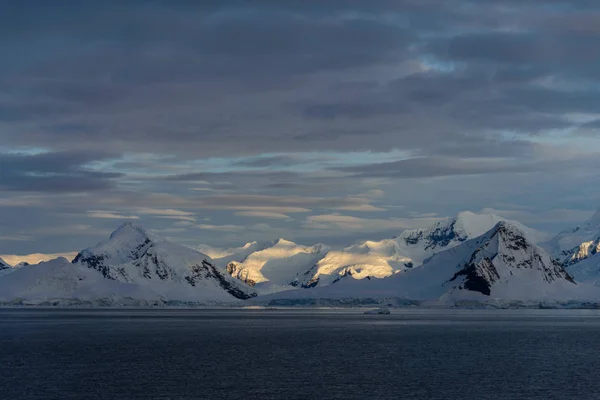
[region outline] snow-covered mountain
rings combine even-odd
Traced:
[[[442,301],[446,303],[465,299],[485,302],[491,300],[546,300],[588,298],[589,294],[584,287],[580,289],[569,274],[548,254],[541,248],[531,242],[520,228],[503,220],[482,235],[436,254],[425,261],[421,267],[413,268],[383,279],[371,279],[359,281],[345,280],[339,284],[320,287],[312,290],[297,290],[266,296],[256,300],[264,302],[275,301],[304,302],[308,299],[336,299],[351,302],[360,299],[379,299],[392,298],[419,301]]]
[[[600,253],[595,253],[597,254],[592,255],[566,267],[565,268],[574,278],[577,282],[589,283],[596,286],[600,286]]]
[[[589,219],[580,226],[570,230],[562,231],[551,240],[543,245],[544,247],[563,263],[564,267],[569,267],[597,253],[600,249],[600,209]]]
[[[340,250],[333,250],[328,252],[300,277],[304,278],[297,285],[304,288],[311,288],[336,283],[343,279],[385,278],[399,271],[412,267],[412,260],[398,253],[398,249],[392,240],[386,240],[379,242],[366,242]]]
[[[30,263],[23,261],[21,262],[17,263],[19,264],[14,265],[14,268],[20,268],[26,266],[31,265]]]
[[[160,298],[158,294],[146,287],[130,283],[124,283],[104,278],[99,272],[77,264],[73,264],[63,257],[34,265],[29,265],[16,269],[11,273],[1,277],[0,282],[0,303],[27,304],[71,304],[79,302],[91,302],[98,305],[125,304],[124,299],[133,299],[150,303]]]
[[[214,260],[218,260],[222,263],[228,263],[232,261],[241,261],[254,252],[262,250],[272,246],[275,242],[268,241],[260,242],[254,241],[247,243],[241,247],[236,247],[224,249],[219,249],[205,245],[201,245],[197,246],[196,250],[209,256]]]
[[[13,272],[13,268],[5,261],[1,258],[0,259],[0,276]]]
[[[506,221],[495,215],[464,212],[455,217],[442,220],[427,228],[404,231],[396,238],[379,241],[367,241],[336,251],[324,245],[304,246],[282,239],[271,242],[252,242],[242,247],[222,251],[205,247],[215,258],[189,248],[169,242],[131,223],[123,224],[106,240],[79,253],[71,263],[64,258],[15,268],[0,259],[0,304],[88,304],[101,305],[170,304],[181,301],[199,304],[227,304],[261,295],[250,304],[290,300],[292,304],[310,304],[310,299],[337,299],[338,304],[361,304],[393,298],[419,303],[452,304],[463,301],[512,301],[581,300],[600,299],[600,252],[597,252],[600,232],[600,217],[594,218],[570,233],[561,233],[552,243],[558,246],[575,241],[577,245],[564,266],[536,244],[545,238],[542,234],[515,222]]]
[[[414,264],[421,264],[425,259],[438,252],[450,248],[479,236],[488,231],[501,221],[505,221],[523,231],[534,244],[548,239],[547,235],[526,226],[516,221],[508,220],[495,214],[479,213],[465,211],[460,213],[455,217],[440,221],[425,229],[406,230],[395,239],[400,253],[405,254],[412,259]]]
[[[524,232],[514,225],[506,222],[499,222],[496,226],[482,236],[464,243],[458,247],[436,254],[424,263],[423,270],[437,271],[448,269],[446,276],[453,272],[452,277],[443,283],[447,290],[444,296],[463,297],[465,293],[470,292],[503,299],[548,299],[559,298],[565,294],[574,293],[576,284],[571,276],[563,269],[561,265],[540,247],[532,243]]]
[[[215,263],[226,266],[227,272],[236,278],[256,287],[261,293],[291,289],[303,278],[303,274],[313,265],[324,256],[329,248],[321,244],[310,246],[303,246],[281,238],[275,241],[263,243],[253,242],[232,251],[224,257],[215,259]]]
[[[301,286],[307,288],[325,285],[337,282],[343,278],[351,277],[355,279],[374,278],[383,278],[404,270],[420,266],[425,259],[441,251],[456,246],[484,233],[505,219],[493,214],[479,214],[467,211],[459,213],[455,218],[448,218],[437,222],[431,226],[423,229],[415,229],[403,231],[400,235],[393,239],[387,239],[380,241],[367,241],[336,251],[330,251],[310,269],[305,274],[305,279],[301,282]],[[515,221],[508,221],[513,225],[525,232],[532,241],[536,242],[548,239],[547,235],[525,226]]]
[[[559,261],[572,276],[578,281],[600,285],[600,209],[589,219],[579,226],[573,229],[561,232],[550,241],[544,244],[544,245]]]
[[[169,242],[145,231],[142,227],[129,223],[125,223],[112,233],[109,239],[93,247],[84,250],[75,257],[73,263],[98,271],[105,279],[140,285],[146,287],[168,299],[195,301],[209,300],[214,301],[226,301],[236,299],[247,299],[257,294],[242,282],[233,278],[223,269],[214,264],[210,257],[189,248]]]

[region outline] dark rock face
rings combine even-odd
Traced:
[[[74,264],[80,263],[92,269],[99,271],[105,279],[118,280],[130,281],[130,279],[125,271],[119,268],[112,268],[110,264],[109,256],[105,254],[95,254],[84,250],[78,254],[72,262]],[[143,243],[141,243],[131,250],[128,259],[132,261],[137,261],[136,265],[140,266],[141,262],[140,259],[144,257],[150,248],[151,241],[147,238]],[[150,273],[150,271],[143,270],[145,275]]]
[[[467,237],[461,236],[455,231],[455,226],[456,222],[454,219],[451,224],[445,227],[438,227],[431,233],[427,239],[427,244],[425,248],[426,250],[433,249],[437,247],[445,247],[449,245],[452,241],[456,240],[460,242],[463,242],[467,240]]]
[[[454,281],[460,276],[466,276],[463,282],[458,288],[478,292],[488,296],[491,294],[491,286],[500,278],[498,273],[491,260],[485,257],[484,262],[476,264],[472,263],[466,265],[451,278],[450,281]]]
[[[318,277],[314,277],[311,279],[306,283],[301,285],[302,288],[307,288],[305,289],[312,288],[313,288],[317,286],[319,282],[319,278]]]
[[[454,241],[463,242],[467,240],[467,237],[456,232],[455,228],[456,222],[454,219],[448,226],[439,226],[426,235],[424,231],[418,231],[409,236],[405,237],[404,240],[407,245],[415,245],[422,241],[425,241],[425,250],[432,250],[441,247],[445,247]]]
[[[239,268],[238,264],[234,262],[230,262],[226,267],[226,272],[234,278],[238,279],[252,287],[256,286],[256,282],[252,279],[248,278],[247,274],[247,270],[245,276],[244,275],[244,270]]]
[[[185,279],[191,286],[195,286],[200,281],[206,279],[216,279],[220,286],[230,294],[236,298],[244,300],[257,296],[257,293],[247,293],[225,278],[225,276],[212,264],[205,260],[204,260],[201,265],[195,265],[191,267],[192,275],[184,277]]]
[[[500,275],[495,264],[496,260],[500,260],[511,276],[515,275],[512,271],[535,268],[542,272],[541,277],[547,284],[563,279],[575,284],[573,279],[561,266],[558,262],[548,257],[545,262],[538,250],[532,245],[517,231],[508,228],[505,223],[500,223],[493,234],[474,251],[469,260],[448,282],[456,281],[458,277],[465,277],[458,289],[478,292],[490,296],[492,286],[500,280]],[[480,253],[485,251],[489,253],[491,248],[497,248],[501,250],[481,258]],[[494,246],[491,246],[492,241],[497,241]]]
[[[345,269],[343,273],[332,282],[332,284],[335,283],[339,282],[342,279],[346,277],[350,277],[353,275],[351,270],[348,268],[346,269]]]
[[[103,276],[105,278],[113,280],[117,280],[117,278],[112,274],[109,266],[104,263],[105,259],[105,255],[100,255],[79,253],[72,262],[74,264],[80,263],[87,266],[89,268],[94,269],[100,272]]]
[[[418,244],[423,237],[423,232],[421,231],[419,231],[409,236],[404,238],[406,244],[409,245],[413,245]]]
[[[561,255],[563,259],[562,266],[566,268],[576,264],[581,261],[593,256],[598,253],[598,249],[600,246],[600,237],[599,237],[589,243],[584,243],[569,250],[561,252]],[[588,252],[581,253],[584,249]]]

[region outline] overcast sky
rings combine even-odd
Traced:
[[[305,244],[320,242],[343,244],[366,238],[379,239],[463,210],[495,212],[542,230],[554,231],[580,223],[600,205],[600,2],[547,0],[381,0],[123,1],[1,0],[0,6],[0,254],[74,251],[103,239],[124,220],[134,221],[186,245],[234,246],[252,240],[267,240],[283,237]]]

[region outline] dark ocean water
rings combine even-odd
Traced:
[[[362,315],[359,311],[301,311],[143,310],[13,310],[0,310],[0,399],[307,399],[600,399],[600,313],[592,311],[552,311],[396,310],[389,316]]]

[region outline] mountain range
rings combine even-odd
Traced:
[[[124,223],[106,240],[77,254],[71,263],[64,257],[31,265],[11,266],[0,258],[0,304],[117,305],[172,305],[176,304],[207,305],[273,304],[284,305],[350,305],[389,302],[396,304],[433,304],[440,305],[539,302],[600,303],[600,211],[579,227],[560,233],[553,238],[517,222],[504,219],[496,215],[464,212],[421,229],[405,230],[396,237],[379,241],[367,241],[338,249],[321,244],[305,246],[283,239],[267,242],[251,242],[241,247],[221,250],[202,245],[194,249],[169,242],[133,223]]]

